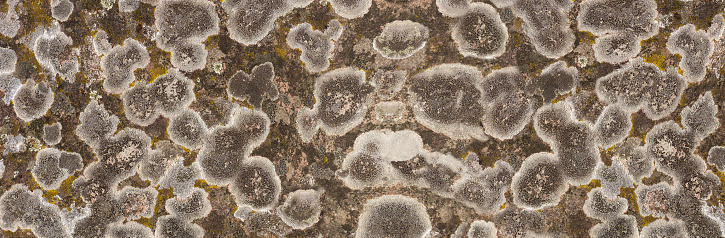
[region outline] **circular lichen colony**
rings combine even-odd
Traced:
[[[355,237],[359,238],[374,237],[399,237],[422,238],[430,232],[431,228],[430,220],[424,206],[414,198],[407,197],[400,195],[388,195],[368,200],[365,204],[364,209],[360,216]]]
[[[413,104],[413,111],[418,121],[425,126],[454,139],[472,138],[481,139],[486,139],[480,121],[483,116],[483,108],[479,101],[481,97],[481,85],[482,77],[480,73],[475,67],[458,64],[447,64],[437,66],[413,76],[412,81],[408,89],[410,95],[409,99]]]
[[[288,0],[7,0],[0,3],[0,227],[3,237],[420,237],[725,237],[723,171],[725,167],[725,130],[721,130],[725,92],[725,25],[725,1],[701,0],[666,1],[644,0]]]
[[[490,5],[483,3],[477,3],[471,5],[466,14],[456,18],[456,22],[452,27],[452,37],[457,44],[459,51],[462,55],[483,59],[492,59],[501,56],[505,51],[508,38],[508,32],[506,27],[501,20],[497,11]]]
[[[422,24],[408,20],[404,21],[394,21],[386,24],[381,33],[373,41],[373,48],[387,59],[404,59],[411,56],[423,48],[424,48],[429,37],[429,29]]]

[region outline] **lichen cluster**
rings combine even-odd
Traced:
[[[721,128],[725,96],[725,41],[721,40],[725,25],[723,1],[587,0],[128,0],[10,0],[0,4],[0,140],[0,227],[3,237],[472,237],[725,237],[725,173],[725,133]]]

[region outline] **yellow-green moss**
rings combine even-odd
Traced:
[[[666,56],[659,52],[652,52],[652,53],[644,57],[644,62],[651,63],[657,66],[660,70],[664,71],[665,70],[665,66],[664,64],[666,57]]]
[[[56,190],[48,190],[44,192],[42,197],[46,199],[49,203],[54,204],[55,204],[55,200],[52,198],[59,194]]]
[[[38,26],[43,25],[50,26],[53,20],[50,13],[50,1],[44,0],[33,0],[29,3],[22,3],[25,8],[27,20],[22,23],[27,24],[31,24],[23,26],[27,29],[36,29]],[[28,34],[33,31],[27,31],[24,33]]]
[[[195,187],[204,189],[207,193],[208,192],[213,189],[219,189],[219,187],[217,186],[208,184],[205,180],[196,180],[194,186]]]
[[[173,190],[172,188],[165,188],[163,189],[157,189],[158,193],[154,210],[154,214],[158,213],[161,207],[165,206],[166,200],[167,200],[174,197]]]
[[[595,38],[596,38],[592,33],[583,31],[579,31],[581,32],[577,32],[579,38],[579,42],[581,43],[588,44],[594,44],[595,42]]]
[[[599,179],[592,179],[589,184],[588,184],[577,186],[578,189],[583,189],[587,191],[587,192],[592,190],[590,189],[598,188],[596,187],[601,187],[601,183]]]

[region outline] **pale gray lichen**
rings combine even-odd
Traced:
[[[61,142],[62,136],[62,125],[60,122],[56,122],[48,126],[47,124],[43,126],[43,133],[42,138],[45,143],[52,146],[57,144]]]
[[[566,178],[561,170],[559,166],[559,162],[553,154],[540,152],[532,155],[527,158],[513,177],[511,187],[514,199],[514,203],[519,207],[536,210],[545,207],[557,205],[568,187]]]
[[[273,29],[275,21],[281,16],[286,14],[295,8],[307,7],[313,0],[274,0],[266,1],[244,0],[228,0],[222,2],[221,6],[225,9],[229,16],[227,23],[230,38],[245,45],[254,45],[261,41]]]
[[[238,166],[236,175],[233,177],[229,189],[234,196],[238,206],[248,206],[257,211],[263,210],[268,211],[272,210],[277,204],[281,191],[281,180],[277,174],[273,163],[267,158],[258,156],[254,156],[246,159]]]
[[[241,70],[236,72],[229,80],[227,84],[227,94],[232,98],[239,100],[245,100],[256,109],[261,109],[262,103],[266,100],[274,101],[278,99],[279,93],[277,86],[274,81],[275,76],[273,63],[268,62],[255,66],[251,71],[251,75]]]
[[[8,48],[0,47],[0,75],[5,74],[9,74],[14,72],[16,67],[17,61],[17,57],[16,52],[12,49]]]
[[[316,73],[324,71],[328,69],[330,65],[330,59],[335,46],[335,44],[332,40],[333,36],[325,34],[325,33],[318,30],[313,30],[311,23],[302,23],[293,27],[287,36],[286,41],[290,48],[299,49],[301,52],[300,60],[304,63],[306,69],[312,73]]]
[[[679,64],[680,69],[683,71],[683,75],[687,78],[689,82],[699,82],[705,78],[707,71],[707,66],[714,51],[714,44],[707,32],[703,30],[696,30],[694,24],[686,24],[678,29],[669,36],[666,46],[668,50],[675,54],[679,54],[682,58]]]
[[[609,104],[619,104],[627,110],[631,112],[635,112],[642,109],[647,117],[654,120],[662,119],[672,113],[675,109],[683,93],[686,86],[684,78],[673,69],[663,72],[654,64],[644,62],[642,58],[637,58],[630,61],[622,67],[605,76],[598,79],[595,86],[595,91],[598,97]]]
[[[306,229],[314,225],[319,221],[322,208],[320,198],[323,194],[323,191],[307,190],[297,190],[287,195],[287,197],[284,203],[276,209],[278,215],[288,225],[295,229]]]
[[[313,93],[316,99],[312,109],[302,108],[298,114],[297,121],[298,121],[297,128],[304,142],[310,141],[319,127],[328,135],[344,135],[362,122],[364,116],[367,112],[371,101],[374,88],[366,79],[364,71],[351,68],[341,68],[326,73],[322,75],[315,80],[315,88]]]
[[[46,190],[54,190],[58,189],[63,181],[74,173],[75,171],[84,169],[81,156],[77,153],[70,153],[52,148],[47,148],[39,151],[36,156],[36,160],[31,170],[32,175],[41,187]]]
[[[482,93],[482,76],[477,67],[460,64],[443,64],[428,69],[413,76],[408,88],[409,98],[416,120],[433,131],[443,134],[453,139],[466,139],[471,138],[482,140],[487,140],[481,121],[484,111],[479,101]]]
[[[150,61],[150,57],[146,48],[137,41],[128,37],[124,42],[122,46],[116,46],[108,50],[102,39],[106,32],[99,31],[96,36],[98,42],[94,45],[99,53],[105,54],[101,59],[101,68],[105,77],[103,84],[104,91],[115,94],[120,94],[126,90],[135,79],[133,71],[139,68],[145,67]]]
[[[252,150],[262,144],[265,140],[270,130],[270,121],[267,115],[261,111],[244,108],[238,108],[234,113],[230,121],[225,125],[212,128],[207,139],[199,152],[197,156],[197,160],[202,168],[204,180],[211,184],[218,184],[222,185],[227,184],[236,178],[239,171],[239,169],[252,152]]]
[[[329,0],[330,4],[337,14],[343,17],[348,19],[352,19],[361,17],[367,13],[372,5],[373,0]]]
[[[50,1],[51,9],[51,14],[53,18],[59,21],[64,22],[68,20],[74,9],[74,3],[69,0],[52,0]]]
[[[386,24],[380,34],[373,41],[373,48],[385,58],[398,60],[408,58],[425,47],[429,36],[429,29],[425,26],[419,23],[408,20],[402,21],[398,20]]]
[[[0,92],[4,92],[4,98],[3,96],[2,101],[5,105],[9,105],[22,84],[22,82],[11,74],[0,74]]]
[[[586,200],[584,204],[583,210],[585,214],[589,217],[597,219],[601,221],[605,221],[610,220],[616,217],[625,213],[628,207],[627,200],[621,197],[614,196],[614,197],[606,197],[600,188],[595,188],[590,191]]]
[[[663,217],[670,211],[669,204],[674,194],[672,186],[664,182],[653,185],[640,185],[634,190],[637,197],[637,204],[639,208],[639,213],[643,216]]]
[[[202,179],[201,174],[201,169],[197,162],[192,163],[191,166],[187,167],[183,166],[183,160],[178,159],[171,167],[167,169],[165,174],[160,180],[159,184],[161,188],[173,188],[173,193],[179,198],[185,198],[191,195],[196,180]]]
[[[569,11],[573,5],[568,0],[569,4],[562,4],[554,0],[515,0],[511,6],[515,14],[523,20],[523,25],[524,31],[533,45],[537,52],[546,57],[554,59],[563,57],[573,50],[576,38],[570,26],[568,15]]]
[[[506,44],[509,36],[506,25],[502,22],[498,13],[492,6],[484,3],[474,3],[466,10],[464,14],[456,18],[455,22],[452,26],[452,38],[457,43],[459,52],[464,56],[482,59],[492,59],[500,56],[506,51]]]
[[[414,198],[398,195],[386,195],[368,200],[365,204],[363,210],[358,219],[358,226],[354,236],[357,238],[380,237],[423,237],[430,233],[432,228],[429,216],[424,205]]]
[[[29,80],[19,88],[13,98],[13,109],[16,115],[17,116],[24,121],[29,122],[42,117],[49,111],[54,99],[54,93],[51,88],[50,89],[45,81],[35,84],[33,80]]]
[[[50,76],[60,75],[65,80],[71,82],[75,82],[75,75],[79,70],[79,65],[77,56],[74,49],[70,48],[73,44],[73,40],[61,30],[57,22],[54,22],[52,26],[44,31],[41,35],[35,38],[31,48],[35,54],[36,58],[45,71],[49,72]]]

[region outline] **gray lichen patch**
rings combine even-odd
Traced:
[[[532,91],[542,96],[545,103],[552,102],[558,95],[562,95],[573,91],[576,87],[578,83],[579,72],[574,66],[567,66],[566,61],[557,61],[544,68],[539,76],[530,81],[527,82],[526,88],[529,93]]]
[[[434,67],[413,76],[408,88],[409,98],[416,119],[425,126],[437,132],[445,135],[453,139],[462,139],[473,138],[483,141],[487,139],[480,121],[483,116],[483,107],[479,102],[482,92],[481,86],[482,76],[476,67],[459,64],[442,64]]]
[[[143,131],[133,128],[125,128],[109,138],[102,140],[94,150],[94,152],[98,158],[98,161],[91,163],[83,173],[86,178],[104,181],[109,187],[114,188],[121,181],[135,174],[139,163],[147,159],[150,150],[151,142],[151,138]]]
[[[78,153],[70,153],[52,148],[49,148],[38,151],[35,163],[30,172],[41,187],[46,190],[55,190],[59,188],[62,182],[77,170],[82,170],[83,168],[82,159]]]
[[[0,47],[0,74],[6,74],[13,73],[15,70],[17,62],[17,56],[15,51],[9,48]]]
[[[155,9],[154,14],[155,24],[159,31],[156,41],[159,48],[169,51],[184,43],[200,44],[208,37],[215,34],[219,31],[219,18],[214,10],[214,6],[211,2],[196,0],[163,0]]]
[[[602,185],[601,189],[601,193],[609,198],[613,198],[617,197],[620,193],[621,188],[629,187],[633,187],[634,181],[630,174],[625,170],[624,166],[617,161],[613,161],[611,166],[606,166],[602,163],[599,163],[597,169],[596,169],[594,178],[599,180]]]
[[[398,20],[389,23],[384,26],[383,30],[373,41],[373,48],[384,57],[390,59],[404,59],[409,57],[424,48],[429,37],[429,29],[425,26],[419,23],[408,20],[402,21]]]
[[[260,111],[243,108],[238,108],[228,124],[224,126],[217,126],[211,129],[209,135],[197,156],[200,166],[202,167],[204,180],[211,184],[227,184],[236,178],[240,167],[251,153],[253,149],[257,147],[265,141],[270,131],[270,121],[267,115]]]
[[[179,145],[192,150],[198,149],[203,145],[203,141],[209,132],[207,126],[201,117],[196,111],[189,109],[184,109],[183,111],[170,118],[166,130],[170,140]]]
[[[325,73],[316,79],[314,94],[316,101],[312,109],[300,109],[305,113],[298,113],[297,126],[300,135],[306,135],[302,137],[303,141],[310,141],[315,134],[318,127],[322,129],[327,135],[344,135],[362,122],[364,116],[368,111],[374,90],[374,88],[366,79],[364,71],[351,68],[342,68]]]
[[[161,179],[165,174],[168,168],[170,167],[178,161],[183,160],[183,157],[179,157],[183,154],[183,149],[174,145],[174,144],[169,141],[159,141],[154,144],[154,149],[149,152],[149,157],[140,163],[139,176],[142,179],[150,181],[151,186],[158,185]]]
[[[136,69],[145,67],[150,61],[150,57],[146,48],[137,41],[133,39],[129,38],[125,40],[122,46],[116,46],[107,51],[108,46],[104,46],[103,39],[104,32],[97,33],[98,41],[94,45],[99,53],[107,52],[101,59],[101,68],[105,77],[103,85],[105,91],[115,94],[120,94],[126,90],[135,79],[133,72]]]
[[[623,141],[629,135],[633,125],[630,113],[620,106],[615,104],[606,107],[602,112],[593,127],[596,143],[600,145],[603,148],[608,148]]]
[[[583,2],[580,6],[580,10],[577,19],[580,31],[588,31],[599,37],[595,41],[593,47],[597,61],[612,63],[617,63],[624,62],[630,58],[634,57],[641,51],[640,42],[644,40],[651,38],[659,33],[659,28],[656,19],[658,15],[656,2],[652,0],[622,1],[611,1],[596,0]]]
[[[558,165],[559,163],[554,155],[549,153],[538,153],[532,155],[525,160],[518,172],[514,175],[511,186],[515,204],[519,207],[537,210],[541,208],[558,204],[562,196],[567,189],[567,181]]]
[[[41,195],[41,190],[30,191],[27,186],[20,184],[14,185],[0,197],[0,213],[2,221],[0,224],[3,230],[15,231],[19,228],[24,229],[30,229],[37,237],[60,237],[62,238],[71,237],[67,229],[63,225],[61,221],[60,210],[56,205],[45,202]]]
[[[47,125],[47,124],[43,126],[43,134],[42,138],[45,143],[52,146],[57,144],[61,142],[62,136],[62,124],[58,122],[57,122],[50,125]]]
[[[287,36],[286,41],[288,46],[293,49],[299,49],[302,53],[299,59],[305,64],[305,68],[312,73],[322,72],[328,69],[330,65],[330,59],[335,46],[335,44],[332,40],[333,36],[324,33],[318,30],[313,30],[312,25],[308,23],[302,23],[293,27]]]
[[[75,131],[79,138],[91,147],[95,148],[104,140],[110,137],[115,132],[120,121],[118,117],[109,113],[97,100],[91,100],[79,116],[80,123]]]
[[[115,224],[110,225],[107,233],[109,237],[114,238],[126,238],[130,237],[143,238],[149,238],[153,237],[153,231],[149,228],[137,222],[127,222],[122,224],[121,223]]]
[[[194,82],[189,79],[176,69],[171,69],[167,73],[156,78],[151,84],[145,85],[141,81],[130,89],[124,91],[121,97],[124,106],[126,118],[133,123],[142,126],[147,126],[154,122],[160,115],[167,117],[172,117],[182,112],[195,100],[195,96],[193,92]]]
[[[571,109],[563,102],[544,106],[538,109],[534,116],[534,127],[537,135],[549,144],[559,160],[560,168],[570,184],[577,185],[587,184],[592,178],[596,166],[600,156],[600,152],[596,146],[593,132],[587,123],[575,120]]]
[[[160,188],[173,188],[175,196],[180,199],[184,199],[191,195],[194,190],[194,183],[198,180],[202,179],[201,173],[201,169],[196,162],[187,167],[183,166],[183,160],[179,159],[167,169],[165,174],[159,181]]]
[[[167,200],[165,206],[166,210],[171,214],[190,222],[196,219],[206,217],[211,211],[211,204],[208,198],[208,194],[203,189],[197,188],[193,188],[193,190],[188,192],[188,196],[182,197],[177,197]]]
[[[368,13],[369,10],[372,5],[373,0],[329,0],[330,4],[337,14],[345,18],[350,19],[358,18],[363,16]]]
[[[64,22],[68,20],[74,9],[74,3],[69,0],[52,0],[51,3],[51,14],[53,18],[59,21]]]
[[[587,198],[584,204],[583,210],[585,214],[589,217],[597,219],[601,221],[606,221],[614,218],[625,213],[628,207],[627,200],[623,198],[615,196],[613,197],[606,197],[600,188],[595,188],[588,193]]]
[[[575,38],[574,31],[569,27],[570,23],[568,17],[569,11],[574,4],[561,4],[555,0],[516,0],[512,6],[514,14],[522,19],[524,31],[533,45],[537,52],[546,57],[554,59],[563,57],[574,49]]]
[[[271,210],[276,206],[281,192],[281,182],[279,176],[276,174],[274,166],[270,160],[263,157],[255,156],[246,159],[237,169],[238,173],[233,179],[230,185],[230,192],[235,196],[237,205],[241,207],[248,206],[256,211],[263,210]]]
[[[594,50],[595,57],[597,61],[615,64],[625,62],[637,56],[637,55],[641,50],[641,46],[638,39],[633,35],[624,33],[626,34],[611,34],[602,36],[595,39],[595,42],[592,46]]]
[[[470,6],[466,13],[456,18],[455,22],[452,26],[452,38],[457,43],[459,52],[464,56],[473,57],[480,59],[492,59],[502,55],[506,49],[506,44],[509,36],[506,25],[502,22],[498,13],[492,6],[484,3],[475,3]]]
[[[18,89],[12,101],[15,114],[24,121],[29,122],[42,117],[49,111],[54,99],[54,92],[47,86],[46,82],[41,82],[37,84],[31,80],[29,80]]]
[[[152,217],[155,211],[156,201],[159,192],[152,188],[147,188],[141,189],[133,187],[125,187],[118,192],[118,199],[120,204],[123,216],[128,220],[135,220],[143,217],[148,218]]]
[[[288,196],[283,204],[277,207],[277,213],[284,222],[295,229],[306,229],[312,226],[318,222],[320,218],[320,214],[322,209],[322,205],[319,198],[323,195],[323,191],[307,190],[297,190],[287,195]]]
[[[313,0],[278,0],[264,1],[242,0],[231,0],[224,1],[221,5],[229,15],[227,23],[230,38],[244,45],[254,45],[261,41],[274,28],[273,24],[279,17],[286,14],[293,9],[305,7],[310,4]]]
[[[159,217],[156,227],[155,232],[155,237],[162,238],[184,237],[195,238],[199,238],[204,237],[205,232],[202,227],[198,225],[185,220],[174,215],[167,215],[165,216]]]
[[[654,120],[660,119],[666,117],[674,111],[686,85],[683,77],[681,76],[673,69],[663,72],[655,65],[650,63],[645,63],[641,58],[637,58],[630,61],[622,67],[607,75],[598,79],[596,83],[595,90],[598,97],[602,100],[610,104],[618,103],[628,111],[635,112],[642,109],[647,117]]]
[[[358,220],[358,225],[355,234],[355,238],[380,237],[425,237],[432,229],[430,219],[423,204],[418,201],[417,199],[400,195],[387,195],[371,199],[366,202]]]
[[[634,238],[639,237],[639,233],[636,220],[634,216],[628,215],[620,215],[616,217],[599,224],[595,225],[589,232],[590,236],[595,238],[617,236],[615,237],[630,238]]]
[[[704,79],[707,72],[706,66],[709,65],[710,57],[713,55],[714,45],[709,35],[703,30],[696,30],[694,24],[688,24],[679,28],[669,36],[667,43],[667,49],[674,54],[679,54],[682,58],[679,64],[680,69],[683,71],[683,75],[687,78],[689,82],[698,82]]]
[[[75,75],[79,70],[79,64],[75,50],[71,48],[73,41],[70,37],[60,30],[60,26],[56,24],[43,32],[34,42],[32,48],[36,58],[44,70],[48,72],[50,76],[60,75],[63,79],[71,82],[75,82]]]
[[[229,80],[227,84],[227,94],[232,98],[239,100],[245,100],[256,109],[261,109],[262,103],[266,100],[275,101],[279,96],[279,92],[277,86],[274,81],[275,76],[273,63],[268,62],[255,66],[252,70],[250,75],[243,71],[237,71]]]

